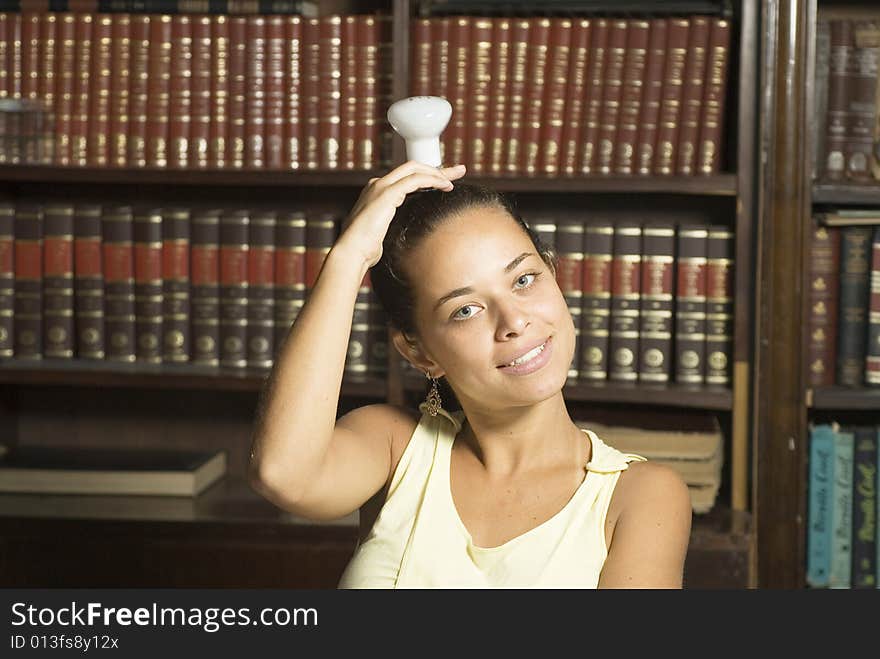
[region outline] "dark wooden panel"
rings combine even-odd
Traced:
[[[813,204],[826,204],[842,206],[853,205],[866,205],[875,207],[880,206],[880,186],[876,185],[817,184],[813,186],[812,199]]]
[[[880,415],[880,388],[851,388],[839,386],[816,388],[812,390],[810,404],[813,409],[822,410],[860,410],[873,411]]]

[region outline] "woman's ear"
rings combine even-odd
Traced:
[[[409,336],[404,332],[395,328],[392,331],[392,341],[399,354],[422,373],[430,373],[432,377],[439,378],[444,374],[439,370],[437,364],[426,355],[422,349],[420,344],[416,338]]]

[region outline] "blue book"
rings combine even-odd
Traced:
[[[855,440],[854,449],[852,554],[852,588],[875,588],[877,584],[876,575],[877,568],[876,564],[877,510],[876,476],[878,468],[877,457],[878,446],[876,426],[853,426]]]
[[[831,560],[832,495],[834,456],[834,439],[837,425],[823,424],[812,427],[810,434],[809,490],[807,576],[807,583],[815,589],[829,586]]]
[[[853,476],[854,434],[847,429],[842,429],[834,434],[834,477],[832,489],[831,560],[829,588],[851,588],[853,499]]]

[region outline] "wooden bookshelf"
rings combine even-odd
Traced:
[[[807,391],[807,405],[815,410],[844,411],[858,410],[878,412],[880,417],[880,388],[856,388],[839,386],[815,388]]]
[[[880,207],[880,185],[854,185],[819,183],[812,186],[812,203],[842,206],[869,206]]]

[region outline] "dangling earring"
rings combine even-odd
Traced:
[[[437,416],[442,406],[437,380],[431,376],[426,371],[426,376],[432,383],[425,402],[427,407],[427,412],[432,416]]]

